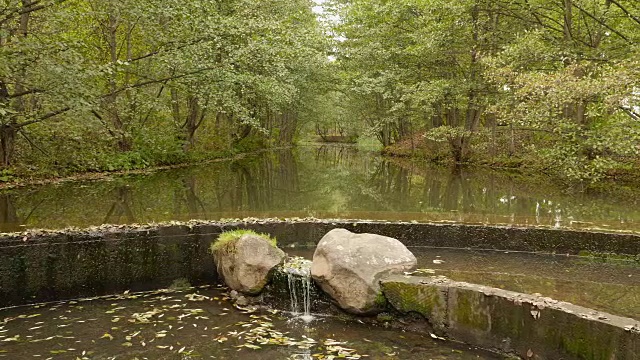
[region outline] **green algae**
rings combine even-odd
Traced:
[[[444,327],[447,311],[446,297],[441,289],[434,286],[425,286],[417,284],[395,281],[388,281],[381,284],[383,294],[391,305],[397,310],[404,313],[416,312],[428,319],[431,325],[435,328],[440,329]]]
[[[385,296],[382,292],[379,292],[376,296],[374,303],[375,307],[380,308],[385,308],[387,304],[387,300]]]
[[[483,300],[484,294],[474,291],[462,289],[450,289],[450,300],[452,296],[455,291],[455,301],[451,301],[449,302],[451,314],[451,318],[461,325],[471,327],[472,329],[487,332],[491,330],[491,325],[490,314],[486,313],[487,305]]]

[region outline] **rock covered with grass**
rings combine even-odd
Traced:
[[[379,282],[385,275],[407,271],[416,267],[417,261],[414,255],[397,239],[374,234],[356,234],[344,229],[334,229],[325,235],[320,241],[314,254],[311,270],[312,277],[321,288],[336,301],[343,310],[356,314],[372,314],[380,311],[384,308],[386,301],[381,291]]]
[[[249,295],[255,295],[260,293],[268,282],[273,269],[284,262],[286,254],[276,246],[276,240],[265,234],[260,234],[247,230],[236,230],[222,233],[211,246],[212,252],[218,273],[227,286],[233,290]]]

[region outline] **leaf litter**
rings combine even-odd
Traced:
[[[238,358],[254,359],[253,352],[263,353],[268,356],[259,359],[270,359],[272,354],[288,354],[288,359],[312,359],[325,360],[370,358],[369,354],[358,352],[351,342],[340,340],[340,333],[335,334],[338,338],[332,338],[331,334],[322,335],[310,330],[298,331],[280,311],[261,308],[234,306],[225,288],[205,286],[181,290],[165,289],[140,293],[126,292],[117,295],[35,305],[19,308],[0,310],[0,358],[12,359],[25,358],[90,360],[95,359],[120,359],[122,354],[129,354],[132,359],[192,359],[197,357],[221,359]],[[397,347],[389,348],[382,352],[370,349],[380,344],[366,338],[361,346],[387,358],[395,358],[400,351]],[[240,357],[237,352],[247,352]]]
[[[174,353],[182,356],[201,356],[194,346],[190,346],[180,334],[186,327],[202,332],[200,336],[206,342],[224,345],[222,351],[255,351],[274,346],[308,350],[315,349],[314,359],[359,359],[366,357],[347,347],[341,342],[333,340],[318,341],[305,336],[296,338],[277,330],[271,316],[278,316],[279,311],[271,311],[266,314],[257,314],[258,309],[237,307],[233,310],[229,295],[219,288],[210,296],[200,293],[201,290],[211,290],[212,286],[193,288],[184,295],[180,290],[165,289],[142,293],[125,292],[117,295],[45,304],[38,304],[18,309],[28,312],[38,309],[39,313],[28,313],[0,318],[0,342],[5,344],[14,343],[14,347],[0,350],[0,357],[11,358],[22,355],[38,358],[69,357],[72,352],[77,359],[89,359],[98,355],[105,346],[125,348],[147,348]],[[226,324],[222,329],[218,320],[210,321],[214,317],[222,317],[231,314],[243,316],[247,320]],[[192,306],[199,303],[213,303],[220,306],[219,311]],[[93,321],[101,322],[103,328],[99,329],[82,326]],[[44,312],[47,320],[34,322],[29,320],[40,318]],[[29,345],[48,341],[49,345],[36,347]],[[89,311],[91,318],[82,318]],[[96,336],[87,337],[97,331]],[[27,353],[37,349],[38,353]],[[24,336],[25,332],[34,335]],[[142,303],[144,311],[139,310]],[[18,325],[14,331],[13,325]],[[78,345],[72,348],[70,344]],[[12,332],[19,331],[19,335]]]

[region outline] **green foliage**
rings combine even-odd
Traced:
[[[439,0],[404,0],[399,2],[354,0],[335,0],[330,3],[333,13],[341,18],[332,28],[343,40],[336,43],[338,68],[342,68],[343,109],[349,109],[350,118],[368,129],[363,133],[375,135],[384,146],[398,144],[387,151],[406,153],[402,144],[419,133],[424,133],[425,149],[448,148],[450,162],[515,163],[535,167],[571,183],[591,184],[602,180],[615,171],[637,165],[640,148],[640,39],[640,4],[634,1],[548,0],[498,2],[485,0],[470,0],[450,2]]]
[[[268,241],[273,247],[277,247],[277,239],[267,234],[261,234],[251,230],[234,230],[221,233],[215,241],[211,245],[211,251],[214,251],[226,248],[232,243],[236,241],[245,235],[260,237]]]
[[[32,10],[28,1],[8,0],[0,4],[0,128],[7,131],[0,131],[0,165],[60,172],[131,169],[182,162],[197,158],[249,148],[246,139],[258,142],[261,146],[291,144],[297,134],[299,114],[309,107],[322,92],[313,84],[327,62],[328,41],[307,0],[250,2],[245,0],[145,1],[82,0],[72,2],[44,1]]]
[[[15,176],[12,170],[10,169],[4,169],[0,170],[0,182],[9,182],[15,179]]]
[[[640,154],[640,4],[632,0],[518,0],[503,2],[484,0],[445,1],[441,0],[333,0],[324,2],[325,15],[319,22],[310,1],[179,0],[115,0],[41,1],[34,9],[29,1],[5,0],[0,9],[0,165],[22,174],[134,169],[193,161],[223,154],[291,144],[305,131],[326,137],[375,138],[385,147],[409,141],[414,155],[416,134],[424,134],[422,148],[438,160],[446,153],[450,162],[514,163],[532,166],[572,183],[590,184],[637,165]]]

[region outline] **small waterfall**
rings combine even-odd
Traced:
[[[312,286],[311,273],[311,261],[300,257],[294,257],[289,259],[284,265],[284,270],[287,276],[289,290],[291,311],[296,317],[308,322],[312,321],[314,318],[311,314],[311,290]]]

